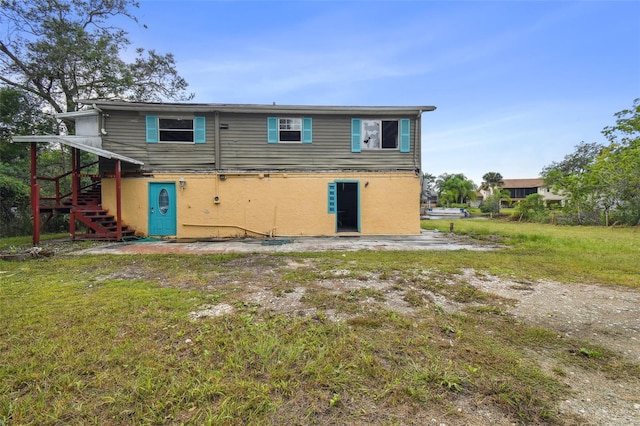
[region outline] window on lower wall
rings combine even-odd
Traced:
[[[172,117],[159,117],[158,116],[146,116],[146,139],[147,143],[206,143],[206,133],[205,129],[206,125],[205,117],[199,116],[190,118]]]

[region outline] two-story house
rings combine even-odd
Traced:
[[[32,195],[38,200],[35,143],[58,142],[71,147],[74,160],[71,166],[74,183],[72,193],[65,202],[59,194],[54,203],[34,202],[34,210],[70,212],[72,225],[71,234],[75,236],[75,222],[88,228],[88,235],[119,239],[127,232],[142,236],[165,236],[181,238],[207,238],[245,236],[315,236],[351,233],[366,235],[404,235],[420,233],[421,157],[421,113],[436,110],[433,106],[377,107],[154,103],[134,103],[118,101],[85,100],[86,110],[58,115],[63,119],[74,123],[75,136],[34,136],[14,137],[14,142],[32,142]],[[80,182],[83,166],[79,164],[78,150],[90,152],[99,157],[99,172],[88,186]],[[108,216],[112,221],[96,231],[91,224],[100,221],[93,216]],[[84,201],[90,189],[100,188],[94,202]]]
[[[504,179],[503,182],[502,189],[510,191],[509,192],[512,204],[513,203],[524,200],[528,195],[535,194],[540,194],[546,204],[555,203],[562,204],[565,198],[564,196],[555,193],[549,188],[544,185],[544,180],[541,178],[529,178],[527,179]]]

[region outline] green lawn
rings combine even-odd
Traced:
[[[448,232],[450,223],[454,223],[455,232],[483,240],[500,242],[506,244],[511,248],[507,251],[496,251],[478,256],[468,253],[458,255],[475,268],[486,269],[493,273],[503,273],[535,279],[546,278],[566,282],[575,282],[611,284],[640,288],[640,228],[622,227],[558,226],[539,224],[482,220],[458,220],[456,221],[423,221],[423,228]]]
[[[582,420],[558,412],[557,405],[567,390],[561,379],[568,369],[586,368],[620,376],[640,378],[640,369],[600,346],[557,336],[552,330],[522,324],[503,312],[506,301],[468,286],[461,277],[461,267],[524,280],[544,278],[635,287],[640,285],[638,229],[569,228],[475,220],[455,221],[455,231],[504,244],[507,248],[495,251],[302,253],[279,255],[152,255],[86,256],[61,255],[22,262],[0,262],[0,425],[173,424],[421,424],[437,417],[444,423],[461,419],[455,407],[460,400],[492,408],[518,424],[579,424]],[[270,310],[268,302],[250,298],[256,288],[269,293],[275,302],[304,289],[298,312]],[[223,316],[192,319],[191,312],[225,303],[234,310]],[[424,295],[428,292],[459,302],[463,311],[448,313]],[[386,308],[382,301],[401,297],[412,309],[403,313]],[[544,373],[532,353],[553,360],[555,374]],[[423,225],[448,231],[449,222],[431,221]],[[352,286],[337,291],[333,286],[346,282]],[[590,356],[566,356],[579,352]]]

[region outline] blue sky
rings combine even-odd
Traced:
[[[188,81],[198,103],[271,103],[305,105],[436,105],[437,111],[423,114],[423,171],[432,174],[463,173],[479,185],[485,172],[500,172],[504,178],[536,178],[544,166],[563,159],[580,142],[605,142],[599,131],[615,122],[614,113],[631,106],[640,95],[640,1],[324,1],[142,0],[135,14],[149,29],[127,23],[132,46],[174,53],[179,72]]]

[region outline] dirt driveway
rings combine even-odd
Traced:
[[[515,316],[528,324],[535,324],[556,331],[559,335],[596,343],[617,353],[634,364],[640,364],[640,292],[619,287],[590,285],[577,283],[567,284],[550,281],[539,281],[525,284],[488,276],[479,278],[473,271],[466,271],[465,276],[470,284],[484,291],[517,300],[516,304],[507,310]],[[561,409],[584,416],[594,425],[640,425],[640,382],[623,377],[611,379],[601,372],[575,369],[568,374],[564,382],[576,393],[561,404]],[[550,372],[552,368],[548,360],[539,358],[540,365]]]

